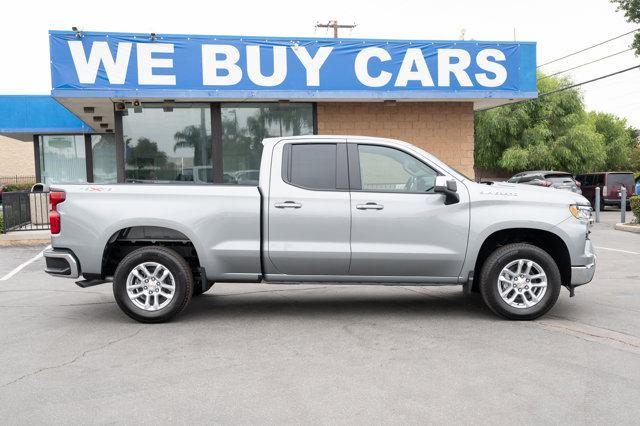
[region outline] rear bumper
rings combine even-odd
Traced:
[[[81,272],[79,263],[74,254],[70,250],[62,249],[52,249],[54,248],[45,250],[43,254],[45,259],[46,265],[45,272],[51,275],[69,278],[75,278],[79,277]]]
[[[602,201],[604,201],[604,205],[614,205],[619,206],[621,203],[621,199],[619,198],[606,198]],[[628,206],[630,203],[630,202],[629,198],[627,198],[626,203]]]

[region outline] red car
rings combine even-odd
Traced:
[[[590,173],[577,175],[575,179],[581,183],[582,193],[591,203],[595,209],[595,187],[601,187],[600,208],[602,210],[608,205],[620,207],[621,189],[624,185],[627,195],[627,210],[630,209],[629,197],[635,195],[634,173],[630,172],[600,172],[596,173]]]

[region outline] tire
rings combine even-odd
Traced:
[[[137,321],[144,323],[159,323],[169,321],[185,309],[192,297],[194,282],[191,270],[184,258],[174,251],[165,247],[153,246],[138,248],[126,256],[119,264],[114,274],[113,291],[117,304],[124,313]],[[145,273],[141,265],[144,265],[149,274]]]
[[[561,278],[558,267],[554,260],[547,252],[536,246],[524,243],[515,243],[498,248],[486,259],[481,270],[480,279],[480,291],[485,304],[495,313],[510,320],[533,320],[547,313],[555,304],[560,294]],[[544,278],[538,277],[539,269],[546,277],[546,286],[542,292]],[[509,278],[498,281],[500,276]],[[509,270],[512,275],[505,272],[505,268]],[[528,266],[530,274],[525,273]],[[523,274],[513,273],[520,270]],[[506,299],[514,299],[509,303]],[[526,261],[520,264],[520,260]]]

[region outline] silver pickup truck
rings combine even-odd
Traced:
[[[595,257],[589,236],[590,204],[583,196],[563,191],[508,183],[477,184],[419,148],[397,140],[344,136],[304,136],[264,139],[258,186],[161,184],[61,185],[50,189],[52,248],[44,252],[48,274],[85,279],[77,282],[82,288],[111,281],[118,306],[129,316],[141,322],[161,322],[171,319],[185,308],[192,298],[208,290],[214,282],[255,283],[302,283],[311,282],[394,285],[460,285],[467,292],[480,292],[486,304],[497,314],[510,319],[536,319],[554,306],[563,285],[573,294],[575,287],[590,282],[595,271]]]

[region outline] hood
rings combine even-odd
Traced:
[[[499,197],[507,197],[515,201],[519,200],[526,201],[537,201],[547,203],[575,204],[586,205],[590,205],[590,202],[582,195],[569,191],[559,190],[554,188],[504,182],[495,182],[491,185],[481,184],[474,182],[474,191],[478,191],[478,194]]]

